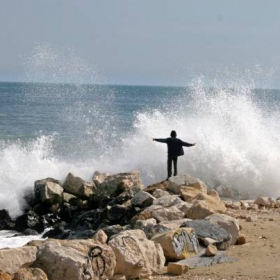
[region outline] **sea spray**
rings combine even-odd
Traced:
[[[144,180],[147,184],[156,181],[164,179],[166,175],[166,145],[155,143],[150,140],[154,137],[167,138],[171,130],[175,129],[180,138],[188,142],[196,142],[196,147],[186,148],[184,157],[179,158],[179,173],[186,173],[204,180],[210,188],[215,188],[220,191],[223,196],[223,189],[235,198],[253,198],[259,195],[279,196],[279,189],[280,175],[277,168],[280,163],[280,155],[279,142],[280,128],[276,121],[279,115],[279,111],[272,108],[267,100],[257,95],[251,85],[237,84],[233,87],[227,88],[223,86],[218,86],[216,80],[213,86],[205,85],[201,79],[192,84],[190,88],[186,88],[186,94],[178,100],[168,100],[168,104],[161,108],[136,114],[133,132],[122,139],[120,144],[118,156],[111,155],[119,171],[128,167],[140,170]]]
[[[179,158],[178,166],[179,172],[197,177],[206,182],[209,188],[226,189],[231,191],[233,198],[244,197],[253,198],[260,194],[279,196],[279,176],[278,167],[280,163],[279,91],[256,90],[251,76],[247,83],[245,77],[242,82],[233,80],[226,87],[223,81],[198,78],[184,88],[166,87],[158,87],[116,86],[103,84],[93,85],[83,83],[85,77],[97,74],[87,66],[83,67],[82,59],[74,59],[67,52],[62,54],[49,47],[40,46],[34,51],[35,58],[30,58],[30,76],[38,74],[45,83],[25,83],[17,86],[11,85],[13,95],[3,95],[14,97],[13,102],[8,103],[13,118],[6,118],[7,113],[3,114],[5,125],[1,131],[0,162],[0,209],[6,208],[12,216],[19,215],[23,208],[23,195],[26,189],[33,189],[35,180],[51,177],[64,181],[69,171],[87,180],[91,180],[95,171],[114,173],[139,169],[145,185],[166,179],[167,173],[167,145],[151,141],[153,137],[163,138],[169,136],[171,130],[176,130],[179,138],[190,143],[196,142],[195,147],[185,148],[185,156]],[[75,69],[75,79],[71,73],[71,68]],[[60,74],[52,76],[52,71]],[[97,81],[93,76],[90,80]]]
[[[271,98],[266,94],[261,95],[250,87],[238,84],[234,87],[229,88],[205,85],[203,80],[198,80],[172,97],[168,92],[175,89],[170,88],[166,94],[155,93],[153,88],[144,89],[155,98],[144,107],[125,112],[116,109],[119,97],[130,102],[136,96],[127,94],[124,99],[122,92],[123,88],[115,87],[115,97],[102,103],[103,95],[95,91],[99,108],[95,113],[90,113],[84,108],[92,103],[86,98],[85,105],[78,99],[82,106],[73,109],[72,122],[65,115],[65,111],[61,110],[53,122],[48,121],[49,130],[44,130],[44,120],[33,124],[38,131],[33,135],[15,140],[2,140],[0,166],[1,177],[0,192],[0,208],[6,208],[14,217],[21,212],[23,205],[23,194],[26,189],[32,189],[35,180],[52,177],[63,181],[69,172],[90,181],[95,170],[112,173],[134,170],[140,170],[142,179],[146,185],[162,180],[166,178],[166,144],[152,142],[153,137],[168,137],[172,129],[177,131],[178,137],[188,142],[195,142],[196,146],[185,149],[185,156],[179,158],[179,173],[186,173],[199,178],[206,182],[210,188],[214,187],[220,191],[226,188],[230,190],[234,198],[241,197],[253,198],[260,194],[270,195],[275,197],[279,195],[279,177],[278,166],[280,162],[279,143],[280,127],[278,123],[279,113],[277,106],[271,104]],[[45,114],[43,107],[45,103],[40,107],[36,102],[41,114]],[[66,105],[76,104],[76,99],[74,99]],[[61,108],[58,98],[56,102],[57,108]],[[84,92],[84,98],[90,93]]]

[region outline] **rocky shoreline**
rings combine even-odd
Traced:
[[[234,262],[235,258],[226,253],[231,246],[247,244],[247,237],[241,233],[240,219],[255,223],[256,217],[252,215],[238,216],[235,211],[256,211],[260,209],[279,209],[280,201],[266,197],[260,197],[254,201],[247,200],[239,201],[222,201],[217,192],[212,189],[208,189],[202,181],[187,175],[180,175],[144,188],[139,171],[111,175],[97,172],[94,175],[92,181],[88,182],[69,173],[63,183],[50,177],[34,182],[34,191],[25,194],[25,213],[13,220],[5,209],[0,210],[0,230],[16,230],[25,235],[32,235],[41,233],[48,228],[52,228],[43,235],[48,239],[41,241],[32,241],[20,248],[0,249],[0,279],[22,280],[27,279],[41,280],[120,279],[158,279],[167,275],[188,275],[190,268],[213,265],[213,264]]]

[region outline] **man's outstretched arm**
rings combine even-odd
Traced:
[[[182,146],[190,147],[195,145],[195,143],[189,143],[182,141]]]
[[[166,139],[152,138],[153,141],[155,141],[163,143],[167,143],[167,139]]]

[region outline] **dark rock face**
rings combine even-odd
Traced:
[[[230,245],[231,239],[231,235],[222,228],[218,226],[211,224],[209,221],[205,220],[195,220],[191,221],[188,221],[183,223],[181,227],[190,227],[194,229],[196,233],[197,237],[201,244],[202,242],[203,244],[203,239],[208,238],[210,238],[216,240],[215,244],[219,250],[226,250]]]
[[[7,230],[14,229],[15,224],[13,222],[7,210],[0,210],[0,230]]]
[[[107,209],[107,217],[110,222],[110,224],[119,224],[123,225],[127,224],[131,221],[132,217],[136,215],[139,211],[140,209],[132,205],[130,201],[127,202],[121,205],[117,204],[112,206],[108,206]]]
[[[99,225],[106,216],[106,212],[104,210],[100,209],[94,209],[81,213],[77,214],[70,225],[71,229],[76,230],[81,228],[88,229],[97,229]]]
[[[18,217],[15,222],[15,229],[20,232],[24,232],[27,229],[31,229],[35,230],[40,233],[43,232],[44,228],[44,225],[39,216],[33,211],[28,211],[28,212]]]

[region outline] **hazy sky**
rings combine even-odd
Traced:
[[[102,80],[109,83],[128,84],[147,84],[180,85],[198,75],[204,75],[208,77],[241,76],[249,70],[253,76],[257,73],[257,78],[271,79],[277,82],[280,72],[280,0],[274,0],[167,0],[27,0],[0,0],[0,81],[32,80],[47,81],[56,80],[97,82]]]

